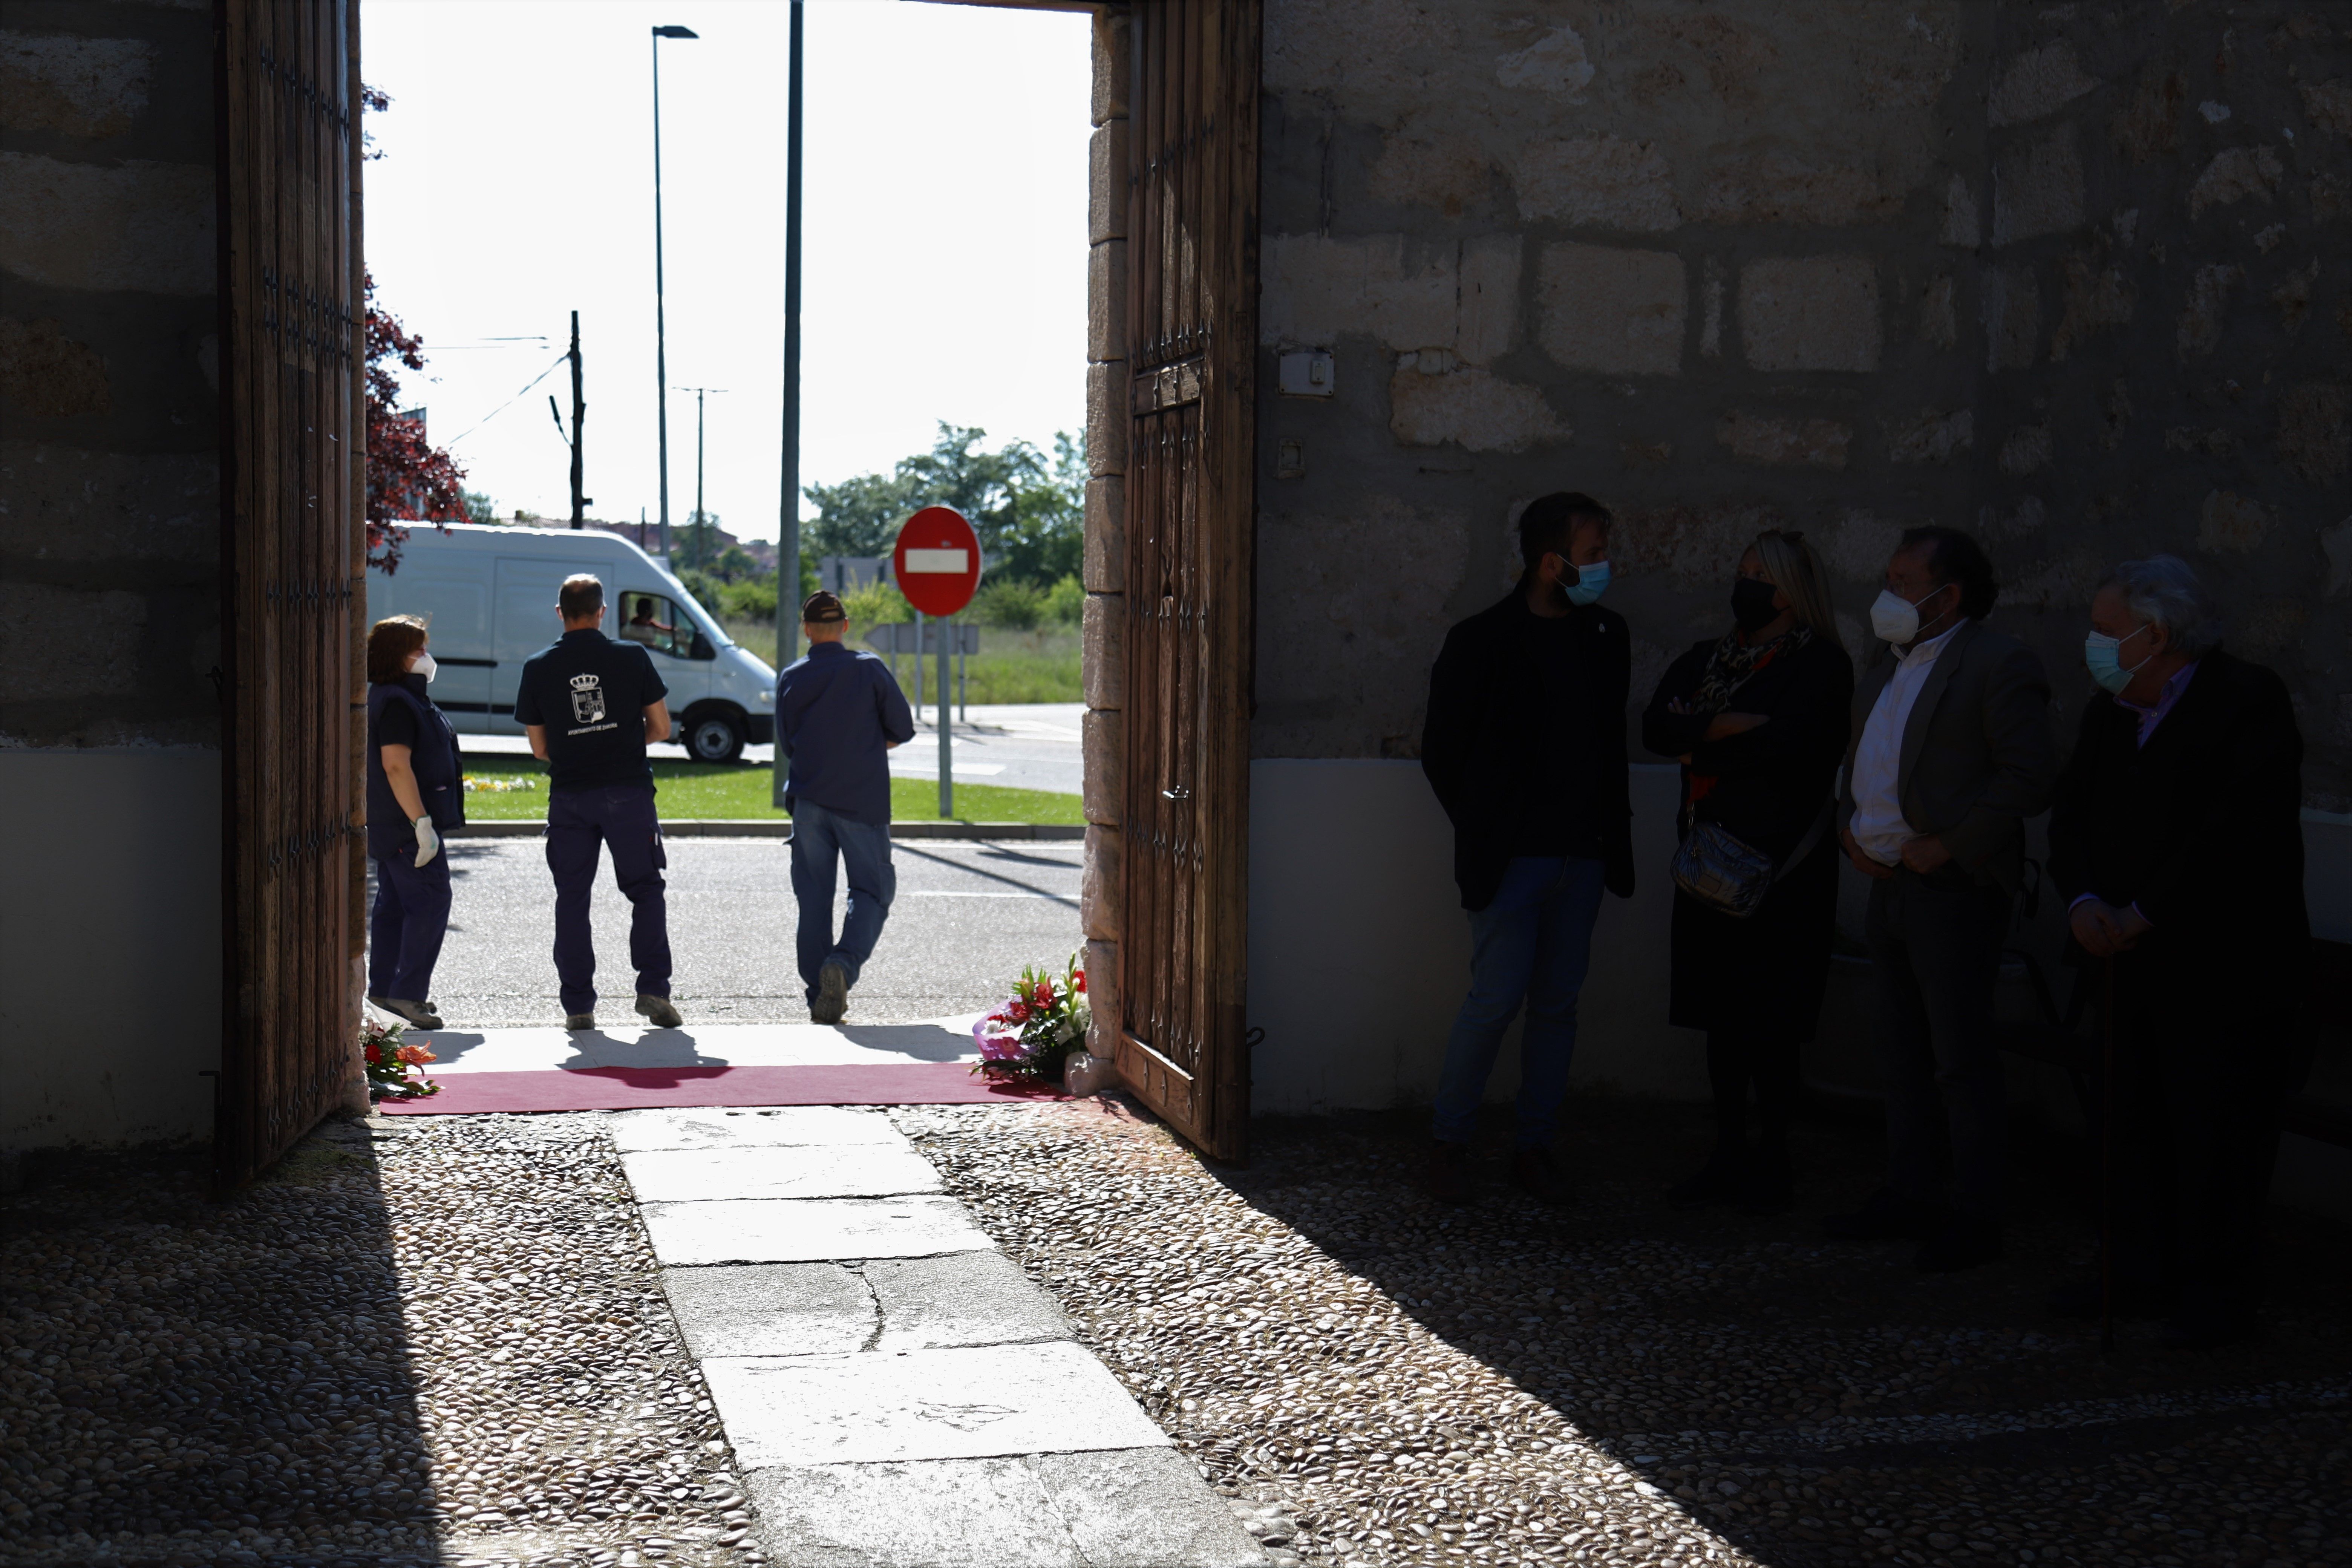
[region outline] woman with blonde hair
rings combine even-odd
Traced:
[[[458,747],[451,726],[426,693],[436,671],[425,621],[404,614],[380,620],[372,626],[366,647],[369,685],[366,782],[368,853],[375,864],[376,896],[370,921],[369,1001],[423,1029],[442,1027],[429,1003],[430,980],[448,926],[452,879],[439,832],[465,822]]]
[[[1678,1205],[1733,1203],[1756,1215],[1784,1211],[1792,1199],[1787,1130],[1798,1086],[1798,1049],[1813,1036],[1830,958],[1837,886],[1831,820],[1834,774],[1847,745],[1853,679],[1851,661],[1839,641],[1819,559],[1798,531],[1766,531],[1741,555],[1730,598],[1731,630],[1696,644],[1667,669],[1643,717],[1644,746],[1683,763],[1679,846],[1673,868],[1671,1023],[1705,1031],[1716,1121],[1716,1146],[1704,1170],[1670,1193]],[[1751,1088],[1762,1136],[1752,1149],[1747,1138]]]

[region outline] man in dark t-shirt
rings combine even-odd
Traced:
[[[631,960],[637,973],[635,1010],[657,1027],[676,1027],[683,1021],[670,1000],[671,958],[667,932],[663,849],[646,745],[671,733],[664,685],[644,647],[613,640],[600,630],[605,612],[603,586],[596,577],[581,574],[563,582],[558,601],[564,634],[524,664],[513,712],[529,732],[533,753],[551,764],[546,858],[556,883],[555,960],[568,1029],[594,1029],[594,954],[588,910],[601,843],[611,849],[618,889],[632,904]]]

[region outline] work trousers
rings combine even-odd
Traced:
[[[828,963],[842,964],[852,986],[878,942],[896,890],[887,825],[859,822],[803,798],[794,801],[790,874],[797,905],[796,958],[809,1001],[816,1000],[820,970]],[[833,920],[836,883],[845,870],[847,900],[837,938]]]
[[[610,849],[618,889],[632,905],[630,957],[636,973],[635,994],[667,997],[670,994],[672,963],[666,920],[665,856],[652,785],[567,791],[550,795],[545,855],[556,886],[554,955],[562,1007],[567,1014],[593,1012],[597,996],[593,983],[596,963],[590,920],[591,898],[601,846]]]
[[[2114,1260],[2118,1281],[2132,1289],[2179,1292],[2183,1309],[2226,1313],[2250,1310],[2259,1300],[2263,1226],[2284,1103],[2302,1089],[2311,1056],[2294,1030],[2294,975],[2270,985],[2255,981],[2256,966],[2231,964],[2146,937],[2142,945],[2116,958],[2112,1168],[2106,1174],[2114,1219]]]
[[[2000,886],[1977,884],[1949,866],[1926,878],[1905,868],[1872,884],[1865,938],[1875,972],[1874,1037],[1885,1087],[1888,1144],[1887,1191],[1898,1200],[1924,1204],[1943,1201],[1939,1146],[1949,1142],[1948,1205],[1962,1216],[1992,1224],[2000,1219],[2005,1161],[2005,1100],[1995,1025],[1995,990],[2011,902]]]
[[[432,974],[446,936],[452,905],[452,880],[446,847],[422,868],[413,863],[418,847],[413,843],[375,858],[376,889],[369,924],[368,994],[372,996],[422,1004],[429,1000]]]
[[[1603,890],[1604,864],[1601,859],[1555,857],[1512,858],[1492,903],[1469,914],[1473,943],[1471,987],[1453,1026],[1443,1065],[1434,1116],[1434,1135],[1443,1142],[1468,1142],[1503,1037],[1524,1004],[1527,1016],[1521,1044],[1521,1079],[1516,1104],[1516,1144],[1522,1149],[1547,1149],[1555,1137],[1577,1037],[1579,996],[1589,970],[1591,942]]]

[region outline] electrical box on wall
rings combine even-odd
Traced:
[[[1303,351],[1282,353],[1278,362],[1278,389],[1285,396],[1328,397],[1334,395],[1334,357],[1328,351]]]

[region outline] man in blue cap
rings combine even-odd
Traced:
[[[790,764],[785,805],[793,816],[792,881],[798,906],[797,958],[814,1023],[834,1025],[845,1016],[849,991],[878,941],[896,888],[889,845],[890,784],[886,752],[913,737],[914,719],[895,679],[880,658],[847,647],[848,616],[836,595],[822,591],[804,600],[801,620],[811,651],[782,672],[776,697],[777,740]],[[849,895],[837,938],[833,919],[836,879],[845,869]]]

